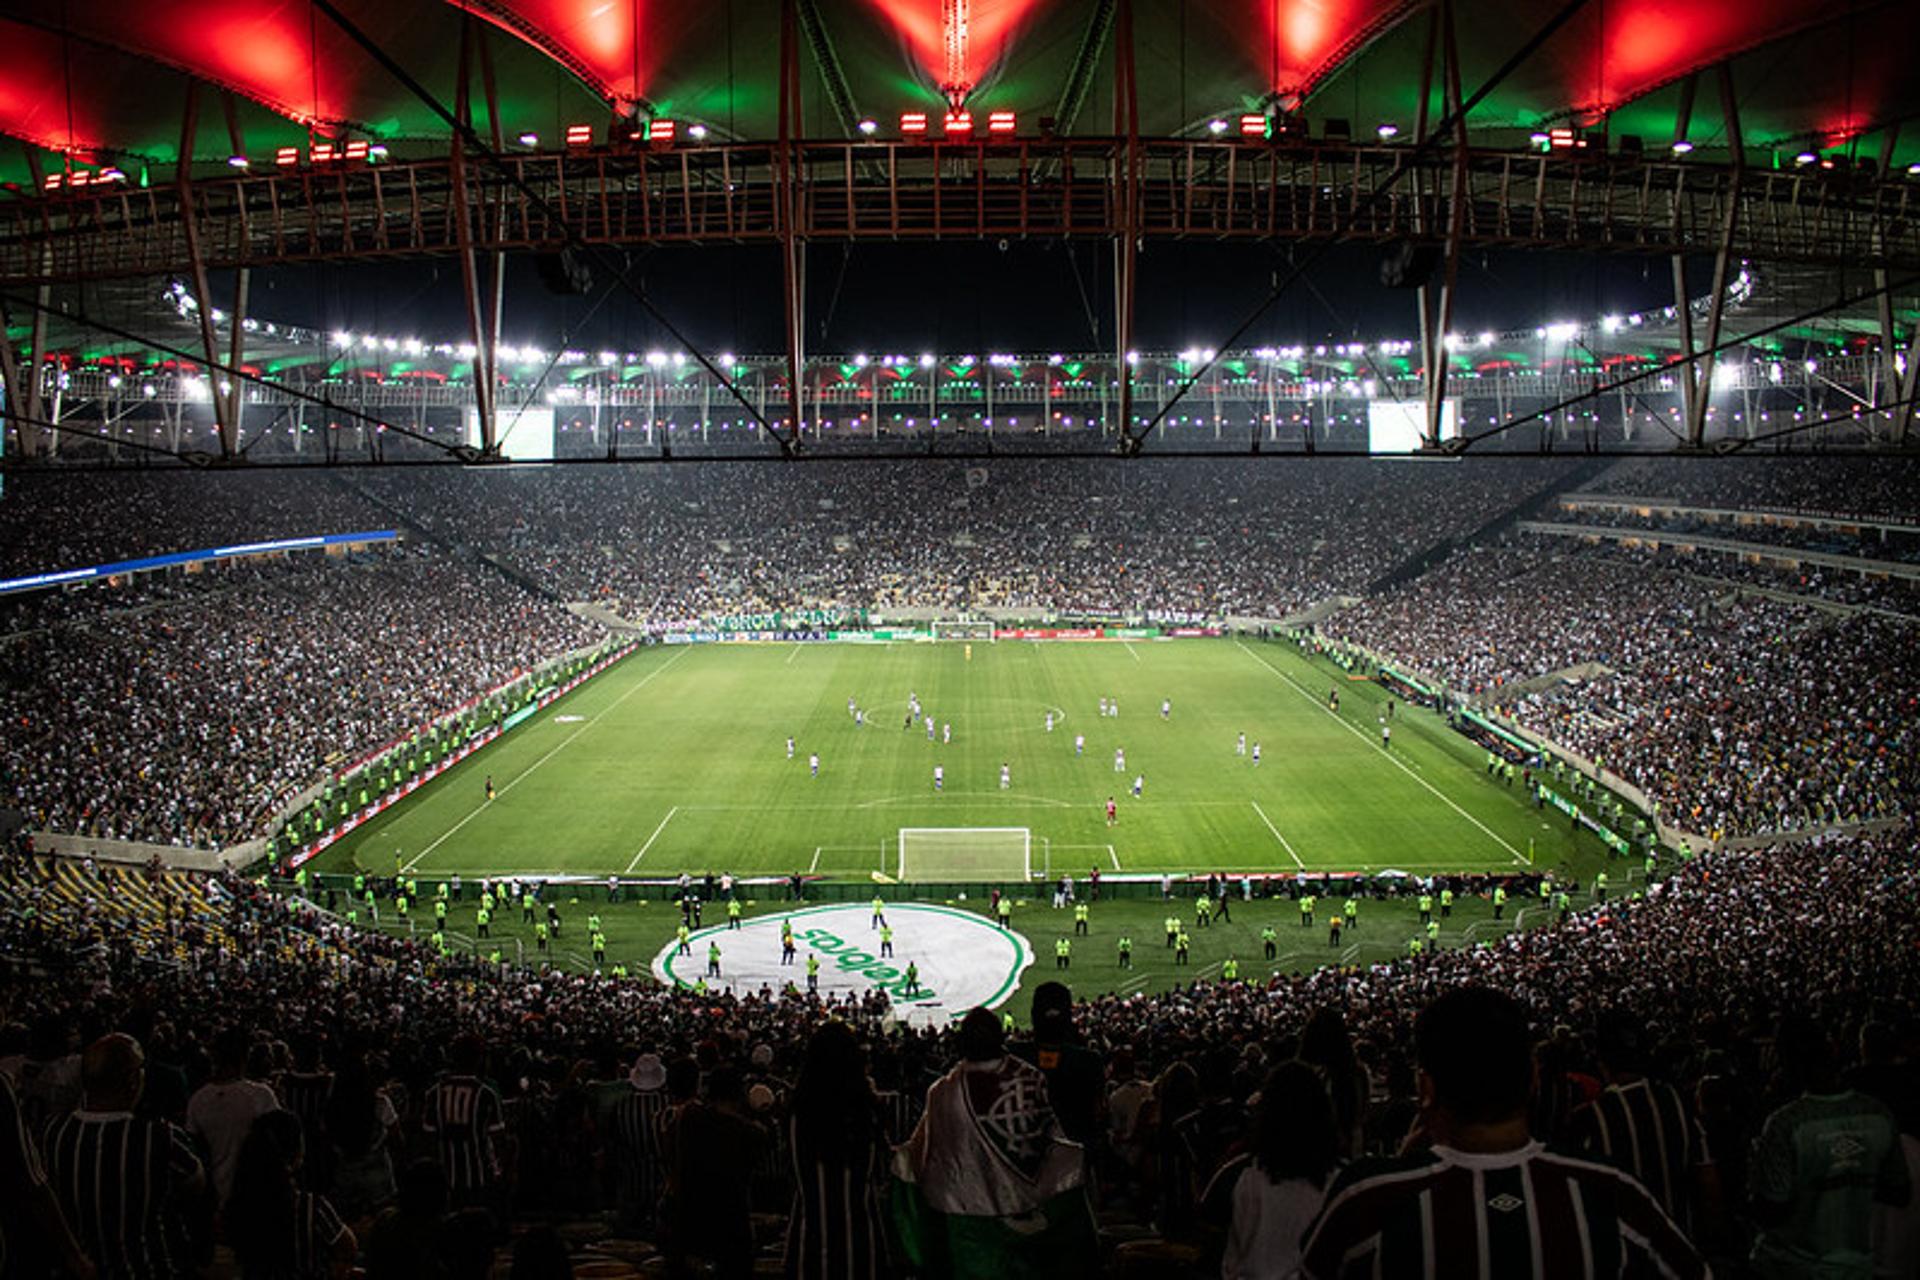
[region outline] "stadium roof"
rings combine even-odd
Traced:
[[[0,181],[23,182],[62,163],[170,164],[179,156],[187,85],[207,85],[191,147],[195,163],[225,164],[235,151],[258,160],[317,136],[367,140],[399,155],[444,150],[448,129],[393,72],[397,66],[445,104],[454,103],[466,16],[481,20],[505,138],[533,134],[552,146],[570,124],[589,124],[603,139],[616,119],[663,117],[705,127],[714,138],[768,138],[776,133],[781,4],[773,0],[95,0],[51,6],[44,0],[0,0],[0,134],[25,144],[0,146]],[[1472,111],[1469,128],[1488,141],[1520,142],[1549,125],[1601,126],[1664,151],[1678,136],[1709,153],[1727,140],[1718,78],[1694,73],[1728,64],[1747,146],[1785,156],[1835,150],[1904,167],[1920,161],[1920,125],[1898,132],[1920,109],[1920,7],[1909,3],[1811,3],[1799,0],[1591,0]],[[801,60],[803,130],[808,137],[841,136],[866,116],[891,133],[901,111],[940,111],[944,86],[962,84],[970,111],[1014,110],[1025,133],[1052,116],[1062,131],[1095,136],[1113,130],[1113,0],[796,0],[808,38]],[[1157,137],[1199,132],[1234,113],[1298,110],[1318,132],[1337,117],[1359,136],[1386,124],[1410,133],[1426,58],[1429,6],[1393,0],[1132,0],[1142,133]],[[1561,7],[1548,0],[1457,0],[1462,80],[1471,92]],[[1075,67],[1091,71],[1081,107],[1073,108]],[[480,58],[471,77],[480,101]]]

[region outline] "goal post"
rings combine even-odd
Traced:
[[[1033,839],[1029,827],[999,827],[919,828],[899,828],[896,876],[899,881],[995,882],[1031,879]]]
[[[975,620],[953,621],[936,620],[931,623],[931,636],[938,641],[945,640],[992,643],[995,639],[995,623],[990,620]]]

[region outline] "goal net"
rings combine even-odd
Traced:
[[[974,882],[1025,880],[1031,877],[1032,838],[1029,828],[900,828],[897,876],[898,880]]]
[[[993,643],[996,625],[990,620],[972,621],[936,621],[932,623],[932,634],[935,640],[954,640]]]

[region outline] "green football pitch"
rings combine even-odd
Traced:
[[[1396,707],[1390,750],[1380,744],[1387,693],[1280,643],[1198,638],[1190,641],[719,645],[647,648],[636,653],[336,844],[315,869],[391,873],[397,856],[415,877],[510,875],[654,878],[706,872],[863,880],[901,875],[901,829],[1020,829],[1025,835],[989,839],[996,857],[1016,842],[1035,875],[1177,872],[1442,871],[1591,870],[1599,849],[1485,774],[1483,753],[1428,711]],[[937,838],[924,846],[911,838],[907,880],[955,879]],[[902,727],[913,694],[937,727],[930,741],[923,721]],[[1100,714],[1101,698],[1117,700],[1118,716]]]

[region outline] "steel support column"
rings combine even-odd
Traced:
[[[1916,385],[1916,356],[1920,354],[1920,323],[1916,324],[1909,338],[1903,361],[1900,351],[1893,296],[1888,272],[1882,267],[1874,271],[1874,283],[1878,293],[1876,301],[1880,335],[1880,375],[1878,381],[1883,390],[1875,399],[1877,404],[1885,407],[1882,411],[1890,437],[1897,443],[1904,444],[1914,413],[1913,399]]]
[[[800,112],[796,0],[783,0],[781,9],[777,167],[777,194],[787,366],[789,433],[784,443],[790,453],[800,447],[804,407],[804,248],[798,232],[797,168],[794,161],[794,139],[803,128]]]
[[[221,362],[212,314],[213,304],[197,223],[191,169],[197,122],[198,90],[196,82],[189,80],[186,87],[178,157],[176,163],[176,187],[180,204],[181,225],[188,257],[197,317],[204,352],[210,395],[223,454],[227,453],[232,436],[229,421],[227,396],[220,391],[214,371]]]
[[[230,372],[224,393],[216,384],[213,389],[216,396],[226,399],[226,412],[221,422],[221,451],[223,458],[232,459],[238,456],[244,399],[242,379]],[[244,333],[249,304],[250,268],[240,268],[236,273],[233,306],[228,318],[230,326],[228,368],[237,372],[244,364]]]
[[[1694,449],[1702,448],[1716,354],[1725,307],[1725,294],[1734,257],[1733,243],[1738,227],[1741,193],[1745,171],[1743,139],[1729,63],[1718,67],[1724,122],[1730,151],[1732,171],[1715,259],[1709,302],[1704,353],[1699,357],[1697,370],[1691,367],[1684,373],[1695,385],[1687,422],[1687,447]]]
[[[1096,0],[1089,15],[1087,25],[1055,106],[1053,132],[1062,136],[1070,134],[1087,97],[1096,74],[1101,52],[1114,21],[1117,0]]]
[[[1114,123],[1116,136],[1123,138],[1115,260],[1116,365],[1118,388],[1119,439],[1123,453],[1138,453],[1141,443],[1132,430],[1132,366],[1130,358],[1134,335],[1137,262],[1139,245],[1140,175],[1139,119],[1134,57],[1134,34],[1132,0],[1118,0],[1115,21],[1115,55]]]
[[[1464,222],[1469,155],[1464,121],[1458,121],[1462,94],[1452,0],[1441,0],[1433,16],[1440,29],[1443,65],[1443,118],[1457,119],[1453,132],[1453,157],[1448,198],[1448,218],[1438,290],[1423,284],[1416,295],[1421,314],[1425,403],[1424,408],[1423,447],[1434,451],[1440,448],[1449,359],[1445,344],[1452,316]]]
[[[455,238],[461,265],[463,297],[474,354],[472,376],[482,455],[491,456],[497,451],[496,375],[497,327],[488,323],[488,309],[482,301],[483,270],[477,256],[472,222],[474,203],[468,180],[466,149],[462,131],[455,129],[450,138],[450,162]],[[469,83],[474,21],[469,17],[462,22],[455,114],[462,123],[471,124],[471,108]],[[497,318],[497,306],[491,312]]]
[[[45,329],[45,309],[37,310],[30,328],[27,358],[23,365],[16,356],[11,340],[5,336],[12,320],[4,304],[0,302],[0,386],[4,387],[7,413],[0,415],[0,430],[8,419],[14,424],[22,455],[29,458],[40,457],[49,452],[51,431],[40,425],[40,389]]]
[[[847,81],[835,48],[819,11],[817,0],[796,0],[796,17],[811,51],[825,91],[846,136],[859,137],[858,125],[861,117],[850,86]]]
[[[1887,271],[1875,270],[1875,285],[1881,291],[1877,299],[1881,329],[1882,361],[1881,382],[1885,390],[1878,400],[1883,406],[1890,438],[1895,445],[1905,446],[1915,414],[1914,398],[1920,387],[1920,323],[1916,323],[1909,335],[1903,361],[1899,352],[1892,295],[1888,287]]]

